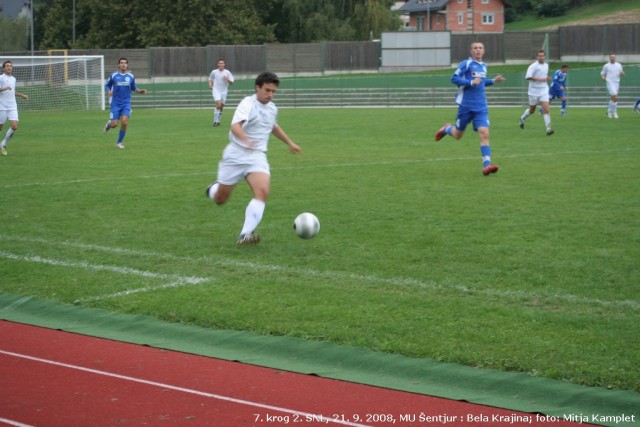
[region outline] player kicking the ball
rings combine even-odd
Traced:
[[[480,144],[483,166],[482,172],[484,176],[498,172],[498,166],[491,163],[491,151],[489,139],[489,122],[487,101],[484,87],[505,81],[503,76],[499,75],[492,79],[487,78],[487,66],[482,61],[485,51],[484,43],[474,42],[471,46],[471,57],[462,61],[451,77],[451,82],[459,87],[455,102],[459,105],[455,125],[445,124],[435,135],[435,140],[440,141],[444,136],[449,135],[456,139],[461,139],[468,124],[473,123],[473,129],[480,135]]]
[[[217,204],[222,205],[228,200],[235,185],[243,179],[247,182],[254,194],[246,209],[244,225],[236,241],[236,245],[257,244],[261,238],[255,231],[262,219],[270,189],[270,168],[266,154],[271,133],[285,143],[293,154],[302,153],[301,148],[291,140],[277,122],[278,109],[272,101],[280,82],[277,76],[270,72],[262,72],[255,80],[255,94],[244,98],[238,106],[232,119],[229,135],[229,143],[224,150],[218,168],[217,181],[206,189],[206,196]]]

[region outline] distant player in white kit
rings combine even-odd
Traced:
[[[528,94],[529,100],[529,107],[525,110],[520,119],[520,128],[524,130],[524,124],[526,119],[535,112],[537,104],[540,104],[546,129],[546,133],[548,136],[554,133],[551,127],[551,121],[549,111],[549,87],[547,83],[550,79],[548,75],[548,64],[544,62],[546,58],[544,50],[539,50],[537,54],[537,60],[529,66],[524,79],[529,80]]]
[[[16,79],[12,74],[13,70],[13,63],[9,60],[5,60],[2,66],[3,73],[0,76],[0,132],[8,119],[11,126],[6,133],[4,138],[0,143],[0,154],[7,155],[6,145],[17,129],[19,120],[16,96],[20,97],[27,100],[29,96],[15,91]]]
[[[224,59],[220,58],[217,64],[218,68],[213,70],[210,74],[208,81],[210,90],[212,91],[212,95],[214,99],[215,105],[213,124],[214,127],[219,126],[222,113],[228,92],[228,86],[234,83],[234,78],[231,72],[225,68],[225,63]]]
[[[604,65],[601,74],[601,79],[606,82],[608,92],[610,96],[607,113],[607,117],[618,119],[617,107],[620,79],[624,74],[623,67],[620,63],[616,62],[616,54],[609,54],[609,62]]]

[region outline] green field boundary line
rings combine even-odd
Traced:
[[[261,336],[241,331],[217,330],[182,324],[165,322],[145,316],[116,313],[104,310],[43,300],[33,297],[0,293],[0,319],[97,337],[228,360],[299,373],[463,401],[531,413],[540,413],[564,419],[588,419],[592,423],[613,426],[637,425],[640,415],[640,392],[589,387],[525,374],[475,368],[425,359],[418,359],[329,343],[282,336]]]

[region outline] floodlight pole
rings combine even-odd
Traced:
[[[31,56],[34,56],[34,17],[33,0],[30,0],[30,28],[31,26],[30,32],[31,52]]]

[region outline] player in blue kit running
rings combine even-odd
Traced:
[[[566,111],[567,99],[565,92],[567,89],[567,77],[569,66],[565,64],[558,70],[554,73],[549,90],[550,101],[557,98],[562,100],[561,109],[561,115],[564,116],[566,115]]]
[[[125,58],[119,58],[119,68],[109,76],[105,88],[108,97],[110,97],[110,118],[104,128],[104,133],[107,133],[110,129],[118,126],[119,119],[122,121],[116,145],[120,149],[124,148],[123,141],[125,137],[129,119],[131,112],[131,93],[147,94],[147,90],[137,88],[134,75],[128,71],[128,60]]]
[[[435,135],[435,140],[440,141],[445,135],[449,135],[456,139],[460,139],[469,123],[473,123],[473,129],[480,135],[480,146],[483,164],[483,176],[498,172],[498,166],[491,163],[491,151],[489,139],[489,122],[487,101],[484,87],[505,81],[503,76],[499,75],[492,79],[487,78],[487,66],[482,61],[485,51],[484,43],[474,42],[471,46],[471,57],[461,62],[451,78],[451,82],[459,87],[455,102],[459,105],[455,125],[445,124]]]

